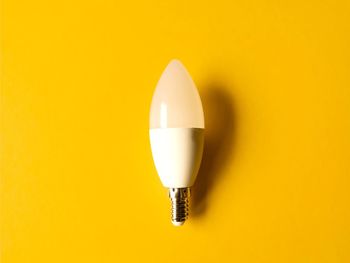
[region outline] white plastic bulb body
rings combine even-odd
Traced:
[[[190,188],[194,184],[200,165],[202,157],[204,141],[204,117],[202,105],[200,97],[196,87],[189,73],[179,60],[174,60],[170,61],[160,78],[156,87],[151,104],[150,119],[150,141],[153,158],[157,172],[163,185],[169,189],[169,193],[172,203],[172,221],[175,226],[182,225],[188,217]]]

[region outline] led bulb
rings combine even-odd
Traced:
[[[154,93],[151,106],[150,117],[150,140],[153,158],[157,171],[163,185],[169,189],[169,194],[172,204],[172,221],[174,225],[178,226],[183,224],[188,216],[190,188],[194,183],[198,172],[202,156],[204,140],[204,117],[201,100],[195,85],[191,77],[188,72],[179,60],[172,60],[168,65],[161,76]]]

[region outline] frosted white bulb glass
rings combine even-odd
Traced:
[[[182,225],[187,218],[188,214],[188,206],[190,191],[190,187],[194,184],[198,171],[202,157],[204,138],[204,117],[201,100],[195,85],[191,77],[188,72],[179,60],[171,60],[161,76],[154,93],[151,106],[150,117],[150,139],[153,158],[157,171],[163,185],[169,189],[169,193],[172,203],[172,222],[176,225]]]
[[[158,82],[152,101],[150,117],[150,128],[204,128],[204,118],[201,101],[195,85],[191,77],[186,69],[179,60],[172,60],[165,69]]]

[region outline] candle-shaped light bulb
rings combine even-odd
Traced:
[[[188,72],[179,60],[172,60],[165,69],[159,80],[154,93],[151,106],[150,117],[150,139],[153,158],[156,169],[163,185],[169,189],[169,195],[172,205],[172,223],[177,226],[182,225],[188,216],[190,188],[194,183],[196,178],[202,157],[204,138],[204,117],[201,100],[195,85],[191,77]]]

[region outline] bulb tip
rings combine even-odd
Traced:
[[[172,58],[169,63],[181,63],[181,61],[177,58]]]
[[[183,68],[181,69],[185,68],[181,61],[179,59],[175,58],[173,58],[173,60],[172,58],[168,64],[168,68]]]

